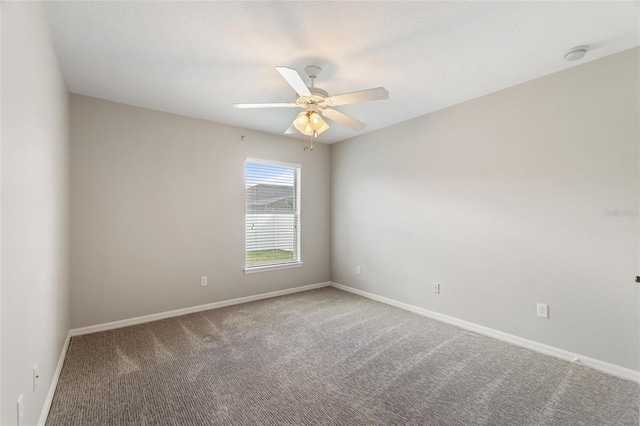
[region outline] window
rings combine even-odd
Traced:
[[[300,266],[300,198],[300,166],[295,164],[282,163],[263,160],[246,159],[246,251],[245,272],[247,273],[279,268]]]

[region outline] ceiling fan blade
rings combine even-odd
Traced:
[[[299,106],[295,103],[234,103],[231,107],[238,108],[271,108],[290,107],[294,107]]]
[[[388,99],[390,93],[383,87],[379,87],[371,89],[353,92],[341,94],[329,97],[325,99],[325,104],[332,106],[336,106],[357,103],[379,100]]]
[[[321,111],[322,115],[338,123],[348,127],[354,130],[361,130],[365,128],[366,124],[355,119],[343,113],[330,108],[326,108]]]
[[[292,124],[289,127],[284,133],[285,134],[294,134],[298,131],[297,130],[292,122]]]
[[[287,67],[279,66],[275,68],[284,78],[293,89],[301,96],[311,96],[311,93],[301,77],[296,70]]]

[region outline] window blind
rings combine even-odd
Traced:
[[[300,261],[300,215],[299,211],[300,201],[300,166],[259,160],[247,159],[246,164],[246,267],[252,267],[283,264]]]

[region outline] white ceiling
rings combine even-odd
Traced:
[[[298,109],[232,109],[233,102],[293,102],[296,94],[273,67],[286,66],[297,69],[304,77],[304,67],[313,64],[323,68],[315,84],[333,94],[384,86],[390,93],[390,99],[336,108],[368,124],[367,128],[359,133],[334,123],[317,141],[331,143],[390,125],[639,45],[639,2],[517,2],[327,2],[143,2],[89,1],[85,2],[47,2],[46,7],[63,72],[71,92],[138,106],[282,135]],[[583,43],[591,47],[583,61],[568,63],[563,60],[565,50]]]

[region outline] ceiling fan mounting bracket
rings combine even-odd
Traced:
[[[313,65],[312,65],[305,67],[305,71],[308,77],[313,80],[314,79],[318,76],[321,70],[321,68],[317,66]]]

